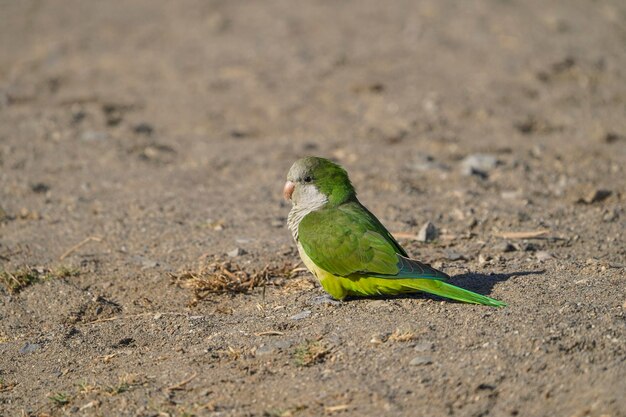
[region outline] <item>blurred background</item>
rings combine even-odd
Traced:
[[[144,221],[168,203],[196,221],[238,216],[262,225],[281,221],[280,184],[293,159],[308,153],[332,157],[346,165],[364,193],[383,194],[383,202],[402,190],[421,193],[420,201],[435,201],[442,190],[477,188],[472,179],[454,177],[464,169],[459,162],[477,152],[490,154],[487,165],[500,161],[520,171],[531,188],[538,178],[561,194],[578,182],[598,182],[593,178],[570,179],[567,172],[524,170],[520,154],[531,152],[536,156],[553,149],[570,152],[569,168],[582,175],[610,175],[623,160],[579,158],[577,152],[589,156],[589,146],[611,145],[609,154],[623,147],[625,131],[625,7],[620,1],[582,1],[546,2],[493,0],[476,2],[439,1],[353,2],[312,1],[295,6],[289,1],[246,2],[232,1],[133,2],[35,1],[1,1],[0,50],[0,156],[2,163],[2,207],[13,216],[24,210],[51,217],[55,235],[73,234],[85,215],[94,216],[89,226],[93,234],[113,225],[97,220],[104,210],[126,222],[131,207],[142,205],[136,215]],[[520,193],[519,176],[507,176],[493,186]],[[21,239],[28,239],[30,227],[22,224]],[[453,182],[430,181],[442,176]],[[31,234],[42,233],[37,225]]]

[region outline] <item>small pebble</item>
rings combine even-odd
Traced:
[[[614,210],[609,210],[608,212],[604,214],[603,219],[603,221],[607,222],[611,222],[617,219],[618,215],[617,210],[613,209]]]
[[[370,343],[375,345],[379,345],[383,343],[384,343],[385,339],[386,339],[384,335],[380,334],[374,334],[370,340]]]
[[[479,265],[483,265],[491,261],[492,257],[487,255],[481,254],[479,254],[478,259],[478,261]]]
[[[24,354],[26,354],[31,353],[37,350],[41,347],[41,345],[36,343],[29,343],[27,342],[19,351],[19,353]]]
[[[409,363],[410,366],[419,366],[432,364],[432,358],[429,356],[415,356]]]
[[[434,346],[432,342],[422,342],[420,343],[419,343],[414,346],[414,350],[418,352],[432,351]]]
[[[311,310],[303,310],[303,311],[290,317],[291,320],[299,320],[304,319],[308,317],[312,314]]]
[[[145,258],[141,260],[142,270],[145,269],[149,269],[158,266],[158,262],[150,259],[145,259]]]
[[[435,161],[433,157],[429,155],[419,155],[413,162],[410,167],[418,171],[432,171],[434,170],[445,171],[449,170],[448,166],[439,162]]]
[[[536,245],[530,242],[522,242],[521,245],[522,250],[526,252],[532,252],[537,250],[537,249]]]
[[[284,218],[279,218],[271,220],[271,226],[274,227],[278,228],[283,227],[286,225]]]
[[[278,351],[287,349],[293,345],[293,342],[290,340],[277,340],[270,342],[266,343],[258,347],[255,352],[255,356],[260,356],[269,355],[277,352]]]
[[[505,253],[508,252],[512,252],[517,250],[515,246],[509,242],[500,242],[495,245],[494,245],[493,249],[496,251]]]
[[[226,253],[230,257],[237,257],[242,255],[246,252],[242,249],[238,247],[234,249]]]
[[[604,189],[597,189],[588,193],[586,196],[579,200],[579,201],[587,204],[591,204],[603,201],[611,195],[612,191]]]
[[[46,193],[50,188],[50,186],[44,183],[34,183],[36,184],[31,184],[31,190],[36,193]]]
[[[417,235],[417,240],[421,242],[428,242],[432,241],[437,238],[438,234],[438,230],[432,222],[429,221],[424,224],[420,230]]]
[[[463,255],[456,251],[452,249],[447,249],[443,252],[448,260],[453,261],[466,260],[466,259]]]
[[[103,141],[107,139],[108,139],[108,135],[106,132],[102,131],[95,131],[90,130],[83,132],[81,135],[81,140],[88,142],[92,142]]]
[[[256,132],[254,130],[241,126],[240,126],[232,129],[231,128],[230,135],[231,137],[237,139],[241,139],[249,137],[254,136]]]
[[[461,171],[463,175],[475,175],[483,178],[487,177],[490,171],[494,169],[498,165],[498,161],[495,156],[488,154],[472,154],[465,157],[461,163]]]
[[[72,122],[73,124],[77,124],[84,120],[87,115],[85,111],[83,110],[77,110],[79,111],[75,111],[72,115]]]
[[[621,140],[622,140],[626,139],[626,136],[620,134],[616,132],[600,132],[602,133],[598,136],[600,141],[609,144],[615,143]]]
[[[546,251],[537,251],[535,254],[537,260],[541,262],[544,262],[548,260],[553,259],[553,255]]]
[[[144,122],[138,124],[133,127],[133,131],[138,134],[142,134],[148,136],[149,136],[153,133],[154,129],[150,124]]]

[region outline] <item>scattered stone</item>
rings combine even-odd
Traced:
[[[34,183],[36,184],[31,184],[31,190],[36,193],[46,193],[50,188],[50,186],[44,183]]]
[[[382,93],[385,89],[385,85],[380,82],[374,82],[370,83],[365,83],[352,86],[352,91],[356,93]]]
[[[126,337],[121,339],[113,346],[116,347],[121,347],[134,346],[135,342],[136,341],[132,338],[130,337]]]
[[[428,155],[420,155],[411,163],[410,167],[418,171],[435,171],[433,170],[446,171],[450,168],[446,165],[436,161],[432,156]]]
[[[522,198],[522,194],[521,190],[516,190],[514,191],[504,191],[500,193],[500,196],[504,199],[510,200]]]
[[[496,389],[496,386],[491,384],[483,383],[482,383],[478,385],[476,389],[477,391],[481,390],[485,390],[492,391]]]
[[[445,249],[444,252],[445,256],[448,260],[453,261],[467,260],[467,258],[463,255],[456,251],[452,249]]]
[[[541,144],[534,144],[530,151],[530,155],[537,159],[541,159],[545,152],[545,146]]]
[[[254,136],[257,133],[252,129],[251,129],[244,127],[236,127],[230,131],[230,136],[233,138],[237,139],[241,139]]]
[[[520,245],[521,249],[526,252],[532,252],[537,251],[537,247],[534,243],[528,242],[522,242]]]
[[[26,354],[34,352],[39,349],[42,345],[35,343],[31,343],[27,342],[19,351],[19,353],[24,354]]]
[[[538,123],[537,121],[534,117],[530,116],[525,119],[525,120],[514,123],[514,127],[521,133],[526,134],[530,134],[538,130]]]
[[[429,356],[415,356],[409,363],[410,366],[420,366],[432,364],[432,358]]]
[[[265,344],[260,346],[256,349],[255,354],[257,356],[264,356],[269,355],[275,353],[276,349],[272,346]]]
[[[382,334],[374,334],[370,340],[370,343],[375,345],[379,345],[384,343],[386,339],[386,335]]]
[[[626,136],[615,132],[602,132],[599,137],[601,142],[609,144],[612,144],[626,139]]]
[[[280,218],[278,218],[271,220],[271,226],[274,227],[278,228],[280,227],[284,227],[286,223],[284,218],[282,217]]]
[[[154,260],[145,258],[144,257],[141,261],[142,268],[141,266],[141,268],[142,270],[154,268],[154,267],[158,266],[158,262]]]
[[[17,217],[24,220],[38,220],[42,217],[40,215],[37,211],[33,210],[30,210],[26,207],[22,207],[19,211]]]
[[[613,209],[606,212],[603,217],[603,221],[607,222],[611,222],[615,221],[618,217],[618,213],[616,209]],[[1,219],[1,215],[0,217]]]
[[[474,217],[470,217],[466,223],[467,228],[472,229],[478,225],[478,220]]]
[[[516,251],[517,249],[514,245],[509,242],[504,241],[496,244],[493,248],[495,251],[504,253]]]
[[[552,124],[548,121],[540,119],[533,115],[529,115],[523,120],[515,123],[514,126],[519,132],[526,135],[538,133],[547,134],[562,130],[564,128],[561,126]],[[534,153],[531,151],[531,155]],[[536,150],[535,148],[532,149]]]
[[[488,154],[472,154],[464,158],[461,164],[461,171],[463,175],[475,175],[486,179],[491,171],[498,166],[498,161],[495,156]]]
[[[261,345],[256,349],[255,354],[257,356],[264,356],[273,354],[279,351],[285,350],[289,348],[293,345],[293,341],[289,340],[276,340]]]
[[[417,240],[421,242],[428,242],[432,241],[436,239],[439,233],[437,227],[431,222],[429,221],[424,224],[420,230],[417,235]]]
[[[147,123],[143,122],[134,126],[133,129],[134,133],[149,136],[154,132],[154,130],[153,126]]]
[[[139,157],[144,160],[149,161],[163,163],[169,163],[173,161],[177,152],[171,147],[167,145],[155,143],[145,147],[139,154]]]
[[[546,261],[554,258],[553,255],[546,251],[537,251],[535,254],[536,259],[541,262],[545,262]]]
[[[584,197],[578,200],[578,202],[586,203],[587,204],[591,204],[603,201],[609,197],[612,193],[612,191],[604,189],[595,189],[590,192]]]
[[[238,247],[236,247],[236,248],[228,252],[227,251],[227,256],[232,257],[237,257],[245,254],[246,252],[242,249]]]
[[[563,74],[572,70],[576,65],[576,61],[573,57],[567,56],[561,60],[553,63],[549,69],[545,70],[538,71],[536,75],[539,80],[543,82],[550,82],[555,78]]]
[[[84,110],[80,110],[73,112],[71,118],[71,123],[73,124],[77,124],[79,123],[86,118],[87,114]]]
[[[99,131],[88,130],[83,132],[80,137],[82,141],[91,142],[103,141],[108,139],[108,135],[106,132],[100,131]]]
[[[130,108],[128,106],[111,103],[106,103],[102,105],[102,110],[105,116],[107,126],[117,126],[123,119],[123,113]]]
[[[434,346],[435,345],[431,342],[420,342],[414,346],[414,350],[418,352],[424,352],[433,350]]]
[[[491,256],[486,255],[482,254],[479,254],[478,259],[478,261],[479,265],[483,265],[490,262],[492,260]]]
[[[304,319],[308,317],[312,314],[312,311],[310,310],[303,310],[303,311],[290,317],[291,320],[299,320]]]

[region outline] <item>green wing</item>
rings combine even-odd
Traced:
[[[448,279],[447,275],[419,262],[408,259],[407,254],[392,236],[377,219],[358,202],[351,202],[335,208],[324,209],[313,212],[304,217],[299,226],[298,235],[299,241],[307,255],[321,268],[337,276],[347,276],[353,274],[365,274],[389,279],[412,278]]]

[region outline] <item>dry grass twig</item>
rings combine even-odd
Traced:
[[[102,238],[95,236],[90,236],[85,239],[67,250],[59,257],[59,261],[64,259],[72,253],[91,241],[99,242],[103,239]]]
[[[196,271],[186,271],[180,274],[171,274],[174,283],[180,287],[192,289],[196,301],[204,299],[211,294],[240,293],[247,293],[258,287],[264,287],[268,285],[283,286],[290,279],[294,277],[300,272],[302,268],[295,268],[293,264],[287,263],[280,265],[267,265],[260,270],[247,271],[239,265],[231,261],[224,261],[217,260],[202,266]]]
[[[165,388],[167,391],[184,390],[186,385],[190,382],[197,377],[197,373],[195,373],[188,378],[174,385]]]
[[[495,235],[502,238],[511,239],[528,239],[539,238],[543,237],[551,231],[543,228],[542,230],[531,231],[509,232],[504,232],[496,233]]]

